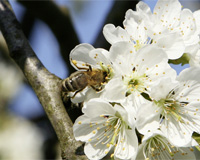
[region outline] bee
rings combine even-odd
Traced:
[[[67,78],[63,80],[62,85],[62,90],[65,95],[67,94],[67,96],[69,92],[75,92],[73,96],[70,98],[74,98],[76,94],[80,92],[87,87],[90,87],[94,89],[94,90],[98,92],[102,90],[102,88],[103,84],[107,81],[108,77],[108,72],[100,69],[93,69],[89,64],[87,70],[77,71],[73,73]],[[76,67],[79,69],[83,69],[84,68]],[[69,96],[68,97],[69,99]]]

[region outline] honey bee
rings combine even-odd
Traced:
[[[108,72],[100,69],[91,69],[93,68],[89,65],[88,64],[88,69],[84,71],[77,71],[73,73],[67,78],[63,80],[62,85],[62,90],[65,95],[67,94],[67,96],[69,92],[75,92],[73,96],[70,98],[74,98],[77,93],[78,93],[87,87],[91,87],[97,92],[102,90],[102,88],[103,84],[107,81],[108,77]],[[84,69],[82,68],[75,66],[79,69]],[[69,96],[68,97],[69,99]]]

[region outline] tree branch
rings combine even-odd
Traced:
[[[28,81],[33,88],[39,99],[47,115],[50,120],[60,142],[61,149],[62,153],[62,159],[87,159],[86,157],[81,155],[81,152],[77,153],[77,148],[79,148],[82,144],[74,139],[72,129],[72,123],[65,109],[61,99],[61,80],[56,76],[50,73],[43,65],[39,60],[30,46],[21,29],[20,25],[17,20],[8,1],[4,0],[0,0],[0,28],[7,43],[10,55],[19,66],[23,72]]]
[[[40,19],[48,25],[56,37],[58,41],[60,46],[61,54],[67,65],[71,73],[75,71],[73,67],[71,65],[69,61],[69,54],[74,47],[80,43],[77,35],[72,24],[68,11],[66,8],[61,8],[58,6],[52,1],[51,0],[47,1],[30,1],[18,0],[18,2],[25,6],[29,12],[31,14],[35,16]]]

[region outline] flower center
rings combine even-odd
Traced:
[[[175,92],[174,90],[170,92],[166,98],[167,99],[162,99],[158,101],[154,101],[155,104],[163,109],[163,111],[161,117],[161,123],[163,119],[169,120],[169,116],[170,116],[177,120],[178,121],[182,122],[183,124],[182,114],[184,114],[184,111],[182,110],[183,106],[187,105],[189,103],[185,102],[181,102],[177,101],[174,97]]]
[[[159,135],[157,135],[147,140],[145,146],[144,144],[143,152],[146,160],[151,159],[171,159],[174,154],[179,152],[179,150],[182,154],[182,155],[186,154],[184,151],[179,148],[179,149],[171,145],[167,140],[167,139]]]
[[[144,74],[145,75],[138,75],[138,73],[134,71],[133,72],[131,75],[127,76],[128,75],[123,76],[123,79],[124,83],[127,87],[126,96],[129,96],[133,92],[137,91],[141,93],[145,91],[146,87],[145,83],[145,79],[148,77]]]
[[[101,62],[100,61],[100,65],[102,69],[106,74],[106,77],[105,78],[107,83],[114,75],[113,70],[111,66],[110,65],[106,65]]]

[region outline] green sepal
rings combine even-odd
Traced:
[[[200,134],[199,134],[195,132],[193,132],[192,137],[199,145],[197,146],[195,146],[199,152],[200,150]]]
[[[190,58],[187,53],[184,53],[179,59],[173,60],[169,60],[168,63],[171,63],[176,65],[181,64],[181,66],[182,66],[189,63]]]

